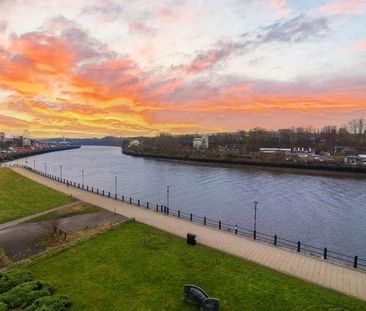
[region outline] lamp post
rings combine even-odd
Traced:
[[[44,169],[46,175],[47,173],[47,164],[45,161],[44,165]]]
[[[84,170],[82,170],[82,186],[84,186]]]
[[[256,239],[256,227],[257,213],[257,209],[258,201],[254,201],[254,212],[255,210],[254,217],[254,239]]]
[[[62,180],[62,165],[60,165],[60,177]]]
[[[117,176],[115,176],[115,197],[117,197]]]
[[[170,193],[170,187],[168,184],[167,189],[167,206],[169,209],[169,205]]]

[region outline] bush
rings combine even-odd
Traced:
[[[53,286],[49,284],[41,281],[30,281],[32,282],[27,282],[19,285],[13,288],[7,292],[0,295],[0,301],[1,301],[7,304],[10,309],[19,307],[24,308],[30,305],[37,299],[41,297],[48,296],[52,295],[54,291]]]
[[[32,281],[32,276],[30,272],[25,270],[13,270],[8,272],[0,273],[0,294],[4,293],[16,286],[22,284],[22,283]]]
[[[7,304],[0,302],[0,311],[7,311],[8,309],[8,308]]]
[[[33,304],[29,306],[24,310],[26,311],[63,311],[68,310],[68,309],[70,305],[69,298],[65,296],[55,295],[51,295],[53,296],[48,296],[39,298],[33,302]]]

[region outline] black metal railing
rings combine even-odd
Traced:
[[[165,215],[178,218],[231,233],[236,235],[243,236],[268,243],[278,247],[282,247],[299,252],[314,256],[318,258],[344,264],[356,268],[366,269],[366,259],[359,258],[358,256],[351,256],[332,251],[327,248],[321,248],[303,243],[300,241],[295,241],[283,238],[276,235],[271,235],[261,232],[216,220],[214,220],[180,210],[175,210],[168,206],[140,200],[124,195],[108,192],[102,189],[86,185],[82,185],[78,183],[36,170],[28,166],[22,165],[12,165],[21,167],[38,174],[51,179],[82,190],[131,204],[143,208],[150,209],[156,212],[165,214]]]

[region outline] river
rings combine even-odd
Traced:
[[[350,255],[357,255],[366,259],[366,177],[346,174],[310,174],[297,171],[282,171],[248,167],[228,166],[218,166],[142,158],[123,155],[118,147],[106,147],[83,146],[79,149],[63,151],[39,155],[19,160],[18,163],[23,164],[27,161],[29,166],[44,171],[46,166],[47,172],[59,176],[62,165],[62,177],[82,184],[82,171],[84,171],[84,184],[115,193],[115,176],[117,176],[117,193],[153,203],[166,204],[167,196],[167,184],[170,188],[169,196],[171,208],[253,229],[254,215],[254,201],[258,201],[257,218],[257,230],[269,234],[276,234],[282,237]]]

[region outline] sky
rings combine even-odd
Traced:
[[[67,137],[84,137],[157,135],[162,132],[179,133],[209,133],[261,127],[271,129],[332,125],[343,126],[349,119],[366,117],[366,0],[158,0],[125,0],[0,0],[0,130],[10,135],[20,134],[27,129],[33,137],[54,137],[63,134]]]

